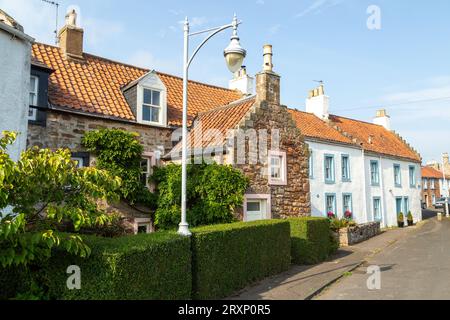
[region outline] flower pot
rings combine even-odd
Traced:
[[[400,222],[399,220],[398,225],[398,227],[401,228],[405,227],[404,226],[404,222]]]
[[[414,226],[414,222],[412,220],[408,220],[408,226]]]

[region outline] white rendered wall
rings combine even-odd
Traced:
[[[12,35],[0,29],[0,126],[0,133],[5,130],[12,131],[16,131],[20,133],[15,144],[8,149],[11,157],[15,160],[19,159],[20,154],[26,147],[28,119],[29,97],[29,93],[31,46],[29,42],[17,38],[13,38]]]

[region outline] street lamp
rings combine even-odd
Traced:
[[[229,70],[234,73],[238,71],[241,67],[247,51],[241,47],[237,33],[237,26],[242,23],[238,21],[235,14],[232,23],[227,25],[192,33],[189,32],[189,22],[187,16],[184,23],[184,44],[183,67],[183,108],[182,131],[182,179],[181,202],[181,222],[179,225],[178,233],[185,236],[190,236],[191,234],[187,221],[186,212],[186,199],[187,177],[187,115],[188,93],[188,73],[190,65],[195,56],[208,40],[217,34],[229,28],[233,28],[233,33],[230,44],[224,51],[224,56]],[[189,37],[207,33],[208,33],[207,37],[204,39],[189,58]]]

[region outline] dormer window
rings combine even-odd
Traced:
[[[151,89],[143,88],[143,95],[142,116],[142,120],[148,122],[160,123],[161,111],[161,95],[160,91],[153,90]]]

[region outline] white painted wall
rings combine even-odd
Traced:
[[[19,159],[20,154],[26,147],[27,130],[28,122],[29,92],[31,48],[31,44],[29,41],[14,37],[10,33],[0,28],[0,126],[0,133],[5,130],[19,132],[20,134],[15,144],[8,149],[11,157],[15,160]]]
[[[343,194],[348,193],[352,195],[354,221],[358,223],[364,223],[374,221],[373,202],[373,197],[379,197],[381,201],[382,226],[397,226],[396,197],[409,197],[409,207],[414,217],[415,222],[421,221],[421,172],[420,165],[416,163],[369,155],[364,154],[362,150],[345,146],[306,140],[313,153],[313,176],[310,180],[311,204],[312,216],[321,217],[326,217],[325,198],[326,193],[336,194],[337,215],[343,217]],[[326,154],[334,155],[335,161],[335,184],[326,184],[324,176],[324,159]],[[346,154],[350,156],[351,182],[343,182],[341,175],[341,154]],[[378,160],[380,170],[380,186],[372,186],[370,175],[370,160]],[[396,187],[394,180],[394,163],[401,166],[402,187]],[[409,176],[409,165],[414,165],[416,177],[415,182],[415,188],[410,187]]]

